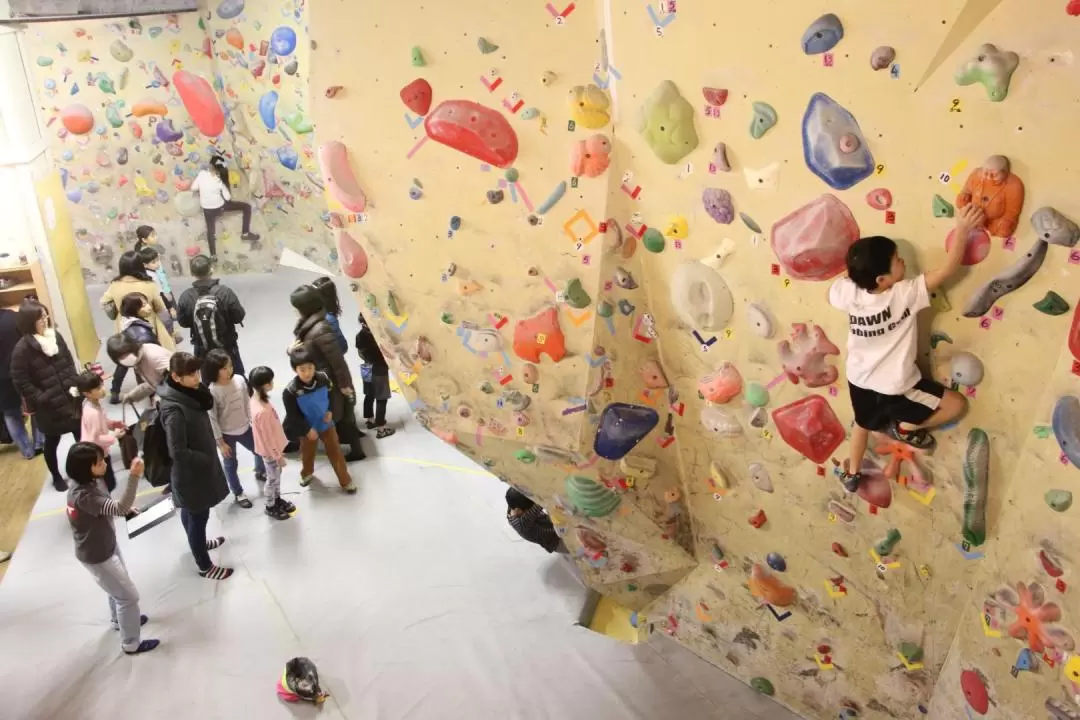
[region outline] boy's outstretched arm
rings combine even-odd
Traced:
[[[948,253],[946,261],[943,265],[925,274],[927,289],[933,291],[939,287],[958,270],[962,263],[968,234],[973,228],[981,227],[985,220],[985,216],[982,209],[973,204],[969,204],[959,210],[957,217],[954,235],[954,242]]]

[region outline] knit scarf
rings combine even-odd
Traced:
[[[212,409],[214,405],[214,401],[213,396],[210,391],[205,385],[201,384],[196,388],[189,388],[178,383],[177,384],[170,376],[166,381],[171,388],[191,398],[197,402],[201,410],[208,411]]]
[[[44,333],[39,335],[35,334],[33,337],[38,343],[42,351],[46,356],[51,357],[56,356],[59,350],[58,343],[55,329],[50,327],[45,329]]]

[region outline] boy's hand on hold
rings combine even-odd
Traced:
[[[223,457],[228,458],[232,457],[233,452],[227,443],[223,440],[219,440],[218,445]]]
[[[143,475],[144,469],[144,460],[140,457],[135,457],[132,461],[129,471],[129,477],[139,478]]]
[[[957,218],[957,226],[958,230],[965,232],[983,225],[986,219],[984,211],[978,206],[970,204],[960,209]]]
[[[313,428],[307,432],[306,436],[307,440],[316,441],[318,436],[316,432]]]

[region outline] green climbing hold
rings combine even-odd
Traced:
[[[313,123],[306,117],[302,111],[297,110],[284,117],[285,123],[295,132],[299,134],[306,134],[312,132],[314,128]]]
[[[499,49],[499,46],[491,42],[487,39],[483,37],[480,37],[477,42],[477,47],[482,54],[489,54]]]
[[[597,305],[596,311],[599,316],[605,318],[613,317],[614,307],[608,301],[600,301]]]
[[[388,291],[387,296],[387,306],[389,313],[396,316],[400,314],[397,298],[392,291]]]
[[[1057,512],[1064,512],[1070,508],[1072,503],[1072,492],[1065,490],[1050,489],[1044,494],[1044,500],[1051,509]]]
[[[645,249],[654,253],[659,253],[663,251],[665,246],[665,240],[661,231],[654,228],[648,228],[642,236],[642,242]]]
[[[589,517],[603,517],[613,512],[620,503],[620,497],[595,481],[584,476],[570,475],[565,482],[565,489],[571,503],[585,515]]]
[[[54,62],[52,58],[44,56],[39,56],[36,60],[37,65],[41,67],[47,67],[51,66]]]
[[[503,175],[508,182],[512,183],[516,182],[519,178],[519,172],[514,168],[508,168]]]
[[[923,657],[923,648],[918,644],[911,642],[902,642],[899,647],[900,654],[908,664],[914,664],[920,662]]]
[[[113,81],[108,76],[103,73],[98,75],[97,86],[103,93],[110,94],[115,94],[115,87]]]
[[[365,305],[369,308],[373,308],[377,307],[377,299],[375,295],[369,292],[365,297]]]
[[[759,139],[778,122],[778,118],[777,113],[773,107],[767,103],[761,102],[754,102],[752,106],[753,108],[753,115],[750,127],[750,133],[754,139]]]
[[[526,449],[522,449],[515,453],[515,458],[519,461],[526,464],[530,464],[534,463],[536,459],[536,455],[532,452]]]
[[[932,207],[934,217],[941,218],[950,218],[954,217],[954,208],[952,204],[939,195],[935,194],[933,198]]]
[[[775,692],[773,684],[767,678],[761,677],[756,677],[750,680],[750,686],[759,693],[768,696],[773,696]]]
[[[423,67],[427,65],[420,47],[415,45],[411,50],[411,64],[415,67]]]
[[[699,140],[694,127],[693,106],[680,93],[676,85],[670,81],[661,82],[640,108],[637,120],[637,129],[647,144],[661,161],[669,165],[678,163],[698,146]],[[600,127],[606,123],[607,114],[603,113],[604,122],[589,127]]]
[[[441,313],[440,320],[445,324],[452,324],[454,320],[452,313],[448,312],[449,311],[445,311]]]
[[[751,406],[759,408],[767,405],[769,401],[769,394],[767,389],[758,382],[752,382],[747,384],[744,390],[744,398]]]
[[[1043,299],[1035,303],[1032,307],[1045,314],[1055,316],[1064,314],[1068,311],[1070,307],[1067,301],[1059,295],[1052,291],[1048,291]]]
[[[898,543],[901,539],[901,534],[899,530],[895,528],[890,528],[885,537],[878,541],[874,548],[879,557],[885,557],[890,555]]]
[[[963,467],[965,487],[964,498],[963,539],[972,546],[980,546],[985,540],[986,533],[985,518],[985,511],[988,489],[988,476],[990,456],[989,439],[985,431],[979,428],[974,428],[969,431]]]
[[[564,293],[566,300],[566,304],[575,309],[583,309],[589,306],[592,301],[590,296],[583,286],[580,280],[575,278],[568,282]]]
[[[116,105],[110,104],[106,109],[106,117],[110,125],[114,128],[118,128],[123,125],[123,121],[117,108]]]

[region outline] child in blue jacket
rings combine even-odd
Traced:
[[[283,391],[283,399],[286,415],[283,427],[288,438],[300,441],[302,466],[300,485],[306,488],[314,479],[314,462],[318,440],[322,440],[327,457],[333,467],[342,490],[348,494],[356,493],[357,487],[350,477],[334,423],[330,402],[331,381],[325,373],[317,371],[313,358],[301,347],[289,351],[290,363],[296,374]]]

